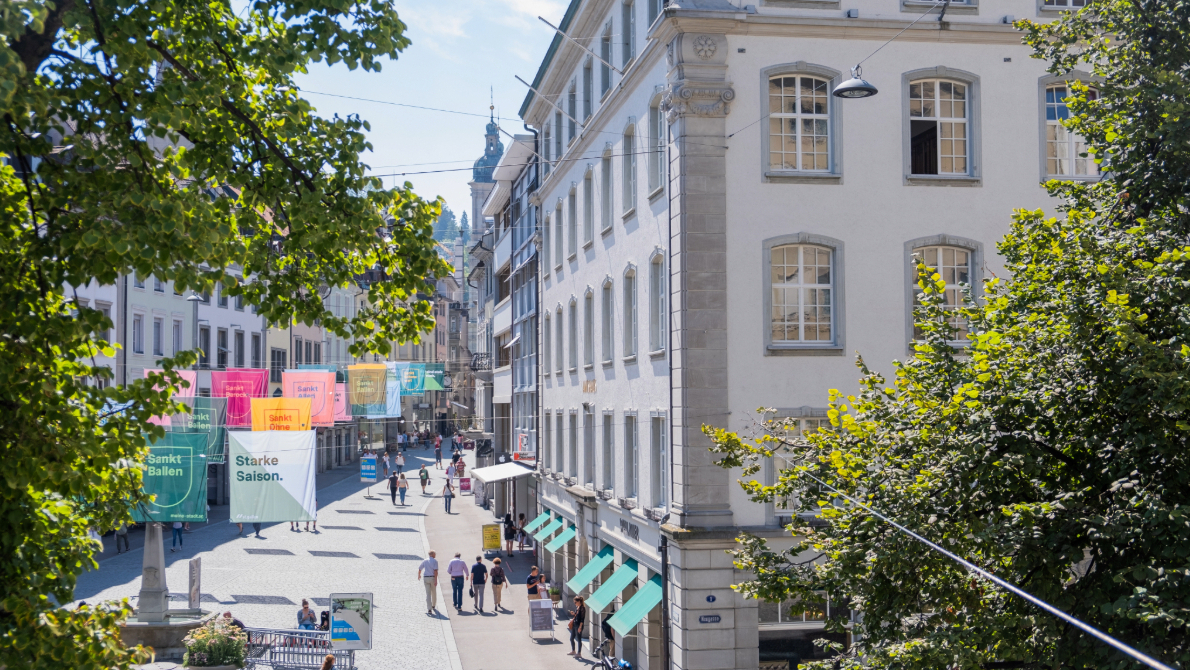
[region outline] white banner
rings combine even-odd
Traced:
[[[230,521],[238,523],[257,522],[311,521],[316,519],[315,457],[316,433],[312,431],[229,431],[230,493],[231,497]]]

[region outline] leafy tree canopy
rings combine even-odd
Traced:
[[[292,83],[295,75],[320,62],[376,71],[410,43],[392,4],[381,0],[277,0],[246,3],[114,0],[24,0],[0,6],[0,151],[9,161],[0,174],[0,370],[0,446],[4,467],[0,482],[0,665],[12,668],[123,668],[134,656],[119,645],[116,622],[126,611],[120,608],[59,609],[55,603],[71,601],[76,575],[96,566],[86,528],[107,529],[129,521],[128,503],[139,495],[145,432],[161,435],[146,419],[174,406],[148,379],[100,390],[82,380],[110,375],[91,358],[113,348],[95,336],[112,326],[99,312],[81,307],[75,317],[67,287],[114,282],[123,272],[172,280],[180,290],[210,291],[217,281],[272,322],[316,322],[341,337],[356,339],[352,354],[383,350],[433,326],[429,304],[414,299],[427,278],[450,270],[433,250],[430,235],[442,203],[419,199],[409,185],[386,191],[360,161],[368,125],[356,117],[320,119]],[[324,310],[319,295],[374,268],[382,269],[388,280],[369,284],[369,307],[346,319]],[[167,370],[194,363],[192,352],[164,360]]]
[[[791,422],[766,413],[755,435],[745,436],[709,428],[726,467],[744,467],[744,488],[757,500],[788,501],[795,516],[793,549],[778,552],[756,537],[742,537],[736,564],[756,577],[737,589],[773,601],[850,597],[861,639],[838,661],[803,663],[802,668],[1134,668],[1135,662],[965,570],[814,483],[804,473],[812,474],[991,572],[1176,668],[1190,665],[1190,224],[1186,187],[1190,180],[1190,3],[1143,0],[1101,0],[1050,25],[1021,22],[1028,43],[1056,75],[1084,67],[1099,77],[1097,97],[1076,86],[1070,127],[1087,139],[1092,155],[1111,171],[1097,184],[1050,182],[1047,186],[1060,200],[1059,217],[1019,210],[999,248],[1010,276],[985,283],[979,304],[969,303],[962,315],[970,322],[969,342],[961,354],[947,343],[955,336],[942,306],[942,279],[924,264],[917,267],[923,305],[916,319],[923,332],[913,359],[896,365],[891,383],[861,364],[861,391],[852,397],[830,392],[830,428],[792,439]],[[762,460],[777,453],[794,460],[772,486],[752,479]]]

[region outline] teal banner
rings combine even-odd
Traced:
[[[173,432],[188,433],[202,433],[207,435],[206,455],[209,463],[221,464],[226,462],[226,434],[227,398],[199,397],[182,397],[174,399],[186,405],[188,411],[170,416],[171,428]]]
[[[167,432],[161,440],[149,444],[149,452],[143,465],[143,492],[156,496],[152,502],[133,508],[133,518],[138,522],[205,522],[207,518],[207,455],[208,437],[206,433]]]
[[[426,370],[425,364],[419,363],[411,363],[399,362],[395,364],[397,374],[399,375],[401,384],[401,390],[404,395],[424,395]]]

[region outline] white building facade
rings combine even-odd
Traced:
[[[560,27],[593,54],[560,37],[553,41],[520,113],[539,133],[543,175],[540,187],[542,384],[539,511],[560,522],[543,541],[574,526],[575,537],[547,546],[540,561],[567,598],[593,594],[603,617],[628,605],[636,593],[663,593],[670,606],[647,609],[634,629],[616,632],[617,652],[643,668],[791,668],[820,654],[810,642],[822,636],[823,616],[741,598],[729,586],[746,579],[725,553],[743,531],[786,542],[784,510],[747,500],[732,473],[715,465],[703,424],[746,432],[757,422],[756,407],[772,407],[812,429],[824,422],[828,389],[857,390],[856,352],[875,369],[891,375],[891,361],[912,355],[913,257],[919,256],[943,274],[956,305],[963,287],[1003,271],[994,245],[1007,231],[1013,209],[1053,206],[1040,182],[1048,178],[1096,179],[1096,168],[1062,125],[1066,81],[1049,77],[1010,24],[1012,17],[1053,18],[1063,0],[955,1],[940,22],[938,4],[913,0],[762,0],[753,5],[733,0],[574,0]],[[871,99],[845,100],[830,94],[855,65],[902,30],[906,31],[864,64],[863,76],[882,90]],[[635,573],[617,597],[598,593],[626,565]],[[588,583],[583,566],[612,559]],[[661,538],[668,542],[668,575],[662,575]],[[772,480],[778,462],[757,475]]]

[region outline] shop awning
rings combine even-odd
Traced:
[[[592,582],[599,573],[614,560],[614,548],[610,545],[605,545],[602,550],[593,557],[567,584],[568,588],[574,593],[579,593]]]
[[[534,535],[535,539],[540,542],[551,535],[561,527],[564,522],[560,518],[553,521],[540,531]]]
[[[577,534],[577,528],[573,525],[545,545],[545,549],[551,552],[555,552],[562,547]]]
[[[549,512],[543,512],[524,527],[524,532],[530,532],[550,519],[551,516]]]
[[[613,573],[586,601],[586,605],[596,612],[601,612],[633,581],[637,578],[637,562],[632,559],[627,559],[624,564]]]
[[[478,468],[471,470],[471,476],[485,483],[492,483],[532,474],[534,470],[514,462],[509,462],[486,467]]]
[[[609,625],[622,636],[629,635],[634,627],[661,601],[663,593],[663,585],[659,575],[655,575],[618,611],[607,621]]]

